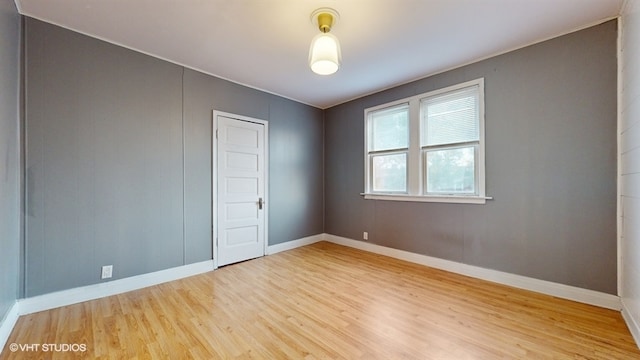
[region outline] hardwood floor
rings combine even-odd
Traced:
[[[634,342],[619,312],[604,309],[478,280],[329,243],[322,242],[301,248],[229,266],[204,274],[123,294],[24,316],[20,318],[0,357],[4,359],[42,358],[155,359],[250,359],[520,359],[640,359],[640,351]],[[87,351],[22,351],[10,352],[9,345],[14,344],[84,344]]]

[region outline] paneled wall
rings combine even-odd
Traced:
[[[0,325],[19,294],[20,236],[20,154],[19,113],[20,45],[20,17],[12,0],[0,0]]]
[[[269,189],[269,240],[271,245],[323,233],[323,166],[322,159],[323,139],[322,110],[242,86],[194,71],[186,69],[184,74],[185,164],[187,168],[185,179],[185,227],[188,240],[199,244],[187,251],[187,261],[198,261],[211,252],[210,230],[211,224],[211,123],[212,109],[252,117],[269,121],[270,140],[269,159],[270,170]]]
[[[325,193],[325,231],[330,234],[360,240],[366,230],[372,243],[463,263],[608,293],[616,295],[616,91],[616,56],[617,22],[611,21],[605,23],[381,92],[328,109],[325,114]],[[364,200],[360,194],[364,191],[364,109],[481,77],[485,78],[486,132],[486,173],[487,195],[494,198],[483,205],[428,203]]]
[[[626,1],[621,18],[621,65],[620,69],[621,79],[621,102],[620,111],[621,115],[620,130],[620,191],[622,208],[621,215],[622,230],[621,239],[621,284],[620,293],[625,309],[625,315],[630,316],[627,320],[637,340],[640,341],[640,65],[640,1]]]
[[[269,120],[271,141],[269,243],[274,244],[321,233],[324,225],[322,199],[322,111],[200,73],[33,19],[26,19],[26,108],[27,170],[26,297],[100,282],[101,265],[113,264],[116,279],[212,259],[211,121],[213,109]],[[289,186],[294,173],[300,186]],[[298,202],[302,198],[315,201]]]

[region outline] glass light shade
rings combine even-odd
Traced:
[[[339,69],[341,60],[341,53],[338,39],[333,35],[329,33],[320,33],[312,39],[309,55],[309,64],[313,72],[322,75],[329,75],[334,73]]]

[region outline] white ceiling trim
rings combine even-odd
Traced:
[[[38,20],[84,35],[96,39],[139,53],[149,56],[192,70],[243,86],[256,90],[284,98],[293,101],[306,105],[322,109],[325,109],[298,99],[293,98],[251,85],[236,81],[214,73],[185,64],[151,53],[102,37],[91,34],[75,29],[63,24],[58,23],[32,15],[27,13],[23,13],[19,7],[17,8],[20,14]],[[20,0],[16,0],[16,4],[20,3]]]
[[[109,43],[256,90],[322,109],[330,107],[529,46],[615,19],[630,0],[420,0],[351,0],[347,2],[336,0],[241,0],[183,0],[177,3],[172,0],[137,0],[131,3],[120,0],[14,0],[20,13]],[[336,74],[324,77],[312,74],[306,59],[310,39],[318,32],[308,17],[314,8],[330,5],[341,13],[341,21],[334,29],[343,46],[343,68]]]
[[[533,41],[524,45],[515,47],[510,49],[498,52],[464,63],[440,70],[394,85],[378,89],[338,103],[321,109],[326,109],[356,100],[368,96],[372,95],[420,80],[444,73],[473,64],[505,54],[550,40],[593,27],[615,19],[620,19],[620,14],[615,16],[609,17],[571,30],[560,34],[543,38],[539,40]]]

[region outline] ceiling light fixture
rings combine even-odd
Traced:
[[[331,28],[338,19],[339,15],[334,9],[328,8],[321,8],[314,11],[311,16],[312,22],[317,25],[321,33],[315,36],[312,40],[309,53],[309,65],[313,72],[322,75],[329,75],[334,73],[340,68],[341,60],[341,53],[339,41],[334,35],[330,33]]]

